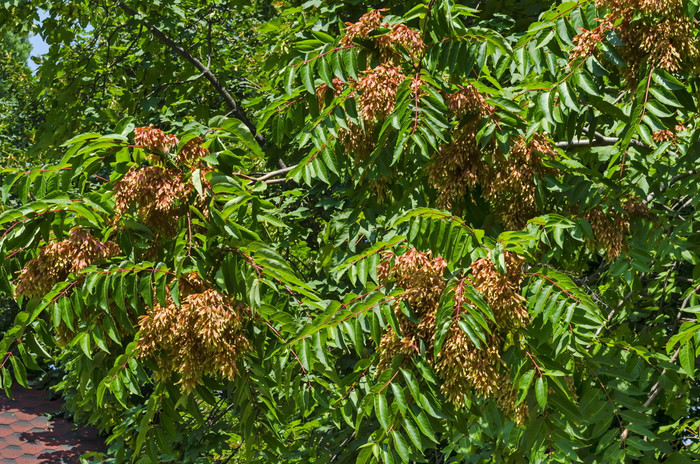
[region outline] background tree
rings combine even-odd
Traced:
[[[696,367],[698,336],[696,208],[697,200],[697,2],[668,1],[524,2],[511,11],[477,10],[475,4],[438,1],[364,4],[337,2],[240,6],[221,3],[47,3],[6,7],[6,28],[15,17],[37,18],[39,7],[50,14],[40,26],[53,48],[38,73],[59,128],[45,127],[50,147],[75,128],[104,130],[77,135],[55,149],[62,158],[50,167],[6,171],[1,195],[10,206],[1,216],[2,289],[15,296],[22,309],[0,343],[3,387],[27,383],[27,368],[37,370],[39,357],[63,372],[57,387],[78,422],[94,424],[109,435],[110,455],[101,462],[693,462],[699,458]],[[232,39],[231,25],[255,24],[255,34]],[[259,83],[250,93],[241,82]]]

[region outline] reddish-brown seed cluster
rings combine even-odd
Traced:
[[[377,272],[380,282],[384,283],[393,282],[404,291],[400,299],[395,302],[394,307],[402,337],[401,339],[391,328],[385,333],[379,348],[380,354],[380,367],[385,368],[389,366],[393,358],[399,354],[412,354],[416,352],[421,341],[431,348],[435,329],[435,316],[440,298],[445,286],[443,275],[447,263],[440,257],[433,258],[430,252],[422,252],[412,248],[403,254],[398,256],[388,252],[378,267]],[[406,301],[418,320],[417,324],[410,321],[401,310],[402,301]]]
[[[470,304],[467,299],[464,285],[472,285],[466,277],[454,289],[454,302],[453,321],[438,355],[428,359],[442,380],[441,389],[446,398],[458,407],[464,406],[467,396],[472,393],[483,397],[495,399],[503,411],[520,423],[527,415],[526,404],[517,405],[513,386],[500,358],[501,341],[500,335],[527,324],[528,316],[519,291],[522,280],[522,259],[511,253],[505,253],[507,272],[501,276],[491,262],[482,259],[475,262],[472,269],[472,276],[474,288],[482,294],[491,307],[497,322],[492,329],[485,346],[477,347],[459,326],[460,315]],[[436,314],[445,285],[443,274],[447,264],[441,257],[433,258],[431,254],[411,249],[399,257],[389,252],[378,268],[378,277],[382,283],[393,282],[404,290],[394,309],[402,336],[390,328],[384,333],[379,346],[380,359],[378,368],[382,370],[389,368],[395,356],[412,356],[417,354],[421,345],[425,347],[426,353],[432,353],[436,328],[435,323]],[[417,321],[411,321],[402,310],[402,302],[407,302]]]
[[[357,160],[364,159],[375,147],[378,128],[386,117],[394,110],[397,88],[406,78],[400,67],[401,55],[400,51],[405,51],[412,60],[423,54],[425,47],[420,32],[412,29],[403,24],[389,24],[383,22],[383,17],[380,10],[373,10],[359,18],[357,23],[348,23],[344,36],[341,40],[341,46],[352,46],[354,40],[359,37],[374,41],[378,52],[379,64],[372,69],[365,70],[357,81],[351,80],[346,83],[334,78],[333,85],[334,96],[337,97],[350,87],[349,98],[356,98],[362,124],[348,123],[348,128],[339,130],[339,140],[346,147],[346,151]],[[324,104],[329,88],[324,84],[317,89],[320,105]],[[390,32],[371,38],[371,33],[379,28],[388,28]],[[415,95],[420,95],[420,79],[414,79],[412,87]]]
[[[514,253],[504,252],[504,257],[506,273],[502,275],[490,259],[482,258],[475,261],[472,265],[472,274],[474,287],[485,299],[493,312],[498,327],[506,331],[518,327],[523,327],[530,321],[525,304],[525,300],[520,293],[523,277],[522,269],[523,259]]]
[[[468,190],[475,187],[487,174],[485,169],[494,156],[493,143],[481,148],[476,139],[480,121],[492,113],[494,108],[485,102],[484,98],[473,85],[469,84],[457,92],[446,97],[446,103],[453,116],[461,120],[454,132],[450,143],[440,146],[428,171],[431,181],[439,193],[438,206],[445,208],[451,208],[458,199],[463,198]]]
[[[376,37],[376,41],[382,60],[386,62],[397,60],[400,55],[396,52],[397,48],[401,48],[405,50],[412,59],[419,57],[425,49],[425,45],[420,32],[412,29],[403,24],[390,24],[381,22],[384,18],[380,11],[384,10],[372,10],[360,18],[357,23],[346,23],[347,27],[345,31],[345,35],[340,42],[342,46],[350,46],[356,38],[368,38],[373,31],[380,28],[387,28],[391,30],[385,34]]]
[[[608,32],[615,28],[609,16],[603,19],[596,19],[599,24],[596,28],[590,30],[582,29],[582,32],[573,38],[575,45],[570,54],[570,64],[581,58],[587,58],[593,54],[597,49],[599,44],[603,42]]]
[[[585,213],[584,217],[591,225],[595,239],[595,243],[590,244],[597,249],[602,248],[610,261],[614,260],[624,250],[630,227],[629,221],[619,212],[615,211],[610,218],[599,206]]]
[[[506,227],[512,229],[519,229],[525,226],[528,220],[538,215],[540,211],[536,201],[536,177],[543,177],[549,174],[555,174],[556,170],[545,166],[543,162],[548,159],[557,159],[557,154],[554,145],[540,134],[536,134],[529,142],[523,138],[518,139],[511,148],[507,158],[499,155],[488,176],[486,181],[481,183],[483,189],[482,194],[490,203],[494,212]]]
[[[202,145],[202,139],[199,137],[195,137],[184,144],[176,156],[176,161],[179,166],[195,166],[205,157],[209,155],[209,151]]]
[[[350,46],[356,37],[367,38],[372,31],[382,26],[383,15],[380,12],[384,10],[372,10],[359,18],[358,22],[354,23],[346,23],[345,35],[341,39],[340,43],[344,46]]]
[[[438,206],[446,208],[454,208],[457,201],[465,197],[467,191],[477,186],[481,187],[482,195],[490,204],[499,220],[507,227],[513,229],[522,228],[529,219],[540,213],[537,204],[535,178],[557,172],[542,163],[547,159],[556,159],[557,155],[554,145],[541,134],[535,134],[529,141],[524,138],[516,140],[507,156],[500,154],[492,142],[482,147],[476,139],[480,121],[491,115],[493,109],[473,86],[470,85],[447,97],[446,102],[451,113],[464,121],[454,130],[452,141],[441,146],[428,170],[431,181],[439,193]]]
[[[393,111],[395,102],[396,91],[399,85],[406,77],[398,67],[392,66],[379,65],[375,68],[363,72],[363,76],[357,83],[357,89],[360,93],[358,99],[358,103],[361,115],[364,121],[372,123],[385,118]]]
[[[447,399],[458,407],[463,407],[470,393],[474,393],[485,398],[497,397],[506,380],[501,373],[500,342],[495,336],[489,337],[488,344],[479,349],[474,344],[457,324],[453,324],[448,333],[434,365],[435,370],[442,380],[441,390]]]
[[[250,350],[250,343],[242,331],[248,310],[243,303],[234,301],[211,288],[194,293],[183,293],[180,306],[169,300],[167,306],[157,305],[141,318],[138,345],[139,356],[153,358],[158,366],[158,376],[165,380],[175,373],[180,376],[179,382],[183,391],[191,391],[205,375],[218,375],[231,380],[238,374],[240,358]],[[201,286],[201,282],[195,282],[190,285],[190,291],[197,291]]]
[[[596,0],[596,6],[610,12],[602,21],[599,31],[585,31],[576,39],[577,45],[571,58],[587,56],[600,41],[607,31],[614,29],[624,44],[620,49],[621,55],[633,71],[637,71],[645,61],[653,67],[661,68],[671,72],[678,71],[683,65],[687,65],[692,69],[696,69],[700,63],[700,51],[699,40],[695,32],[695,25],[684,13],[682,0]]]
[[[97,261],[115,256],[121,252],[118,245],[111,241],[103,242],[92,236],[88,230],[76,227],[71,230],[67,239],[59,241],[51,241],[39,251],[38,255],[27,263],[18,276],[15,291],[16,295],[29,297],[42,296],[49,292],[56,283],[63,281],[72,273],[76,273]]]
[[[657,143],[662,143],[667,141],[676,142],[676,137],[673,131],[669,130],[660,130],[652,133],[652,140]]]
[[[140,147],[152,152],[168,152],[180,142],[175,135],[167,134],[158,128],[154,128],[152,124],[146,127],[141,127],[135,128],[134,144],[138,147]]]
[[[156,166],[148,166],[131,170],[114,186],[115,207],[119,217],[134,210],[142,222],[157,232],[172,230],[180,216],[182,207],[190,189],[183,181],[183,177],[181,173],[175,170]]]
[[[423,53],[425,49],[425,44],[419,31],[411,29],[404,24],[395,24],[391,26],[391,32],[377,38],[383,59],[386,61],[395,61],[399,59],[400,55],[396,50],[404,49],[412,60],[419,58]]]
[[[610,208],[607,214],[599,205],[588,212],[583,216],[591,225],[595,239],[595,242],[588,244],[596,250],[601,249],[605,251],[607,257],[611,262],[627,249],[627,241],[631,233],[630,224],[630,220],[637,218],[651,218],[652,216],[648,206],[638,198],[634,197],[629,197],[621,201],[622,211]]]

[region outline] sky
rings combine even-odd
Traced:
[[[45,41],[38,35],[32,35],[29,39],[32,49],[30,56],[40,56],[48,52],[49,48]],[[28,61],[28,65],[32,70],[36,70],[37,66],[31,58]]]
[[[29,38],[30,43],[32,46],[32,50],[29,56],[40,56],[48,52],[49,48],[45,41],[38,35],[31,35]],[[28,66],[34,71],[36,70],[37,66],[31,58],[28,61]],[[47,15],[45,11],[40,11],[39,16],[42,21]]]

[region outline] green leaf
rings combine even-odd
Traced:
[[[375,411],[376,409],[378,419],[384,431],[387,432],[391,426],[391,419],[387,402],[386,397],[380,393],[375,396]]]
[[[680,364],[687,375],[692,378],[694,377],[695,363],[696,358],[695,353],[694,343],[690,340],[682,345],[681,344],[679,355]]]
[[[25,367],[21,361],[15,356],[10,356],[10,360],[13,370],[15,378],[20,385],[26,388],[30,388],[27,381],[27,375]]]
[[[392,430],[391,434],[393,438],[394,444],[394,448],[403,462],[408,462],[410,458],[410,449],[408,445],[404,439],[401,434],[394,430]]]
[[[546,409],[548,388],[547,381],[546,377],[541,376],[537,378],[535,385],[535,391],[536,399],[541,408]]]

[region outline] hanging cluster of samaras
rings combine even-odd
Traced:
[[[695,71],[700,63],[700,42],[694,31],[696,27],[683,11],[683,0],[595,0],[596,6],[610,11],[605,17],[598,19],[599,25],[590,31],[586,30],[574,38],[576,45],[572,51],[571,57],[572,61],[598,53],[598,45],[602,42],[609,31],[616,31],[624,45],[620,49],[622,57],[629,66],[629,75],[633,77],[645,61],[652,67],[657,67],[673,73],[685,67]]]
[[[239,357],[251,348],[243,332],[243,326],[249,312],[245,305],[215,290],[194,272],[180,277],[178,284],[180,300],[177,305],[169,293],[165,298],[165,304],[156,303],[140,317],[138,345],[138,356],[153,359],[158,367],[157,376],[168,379],[173,373],[179,374],[182,390],[190,390],[206,375],[216,374],[231,379],[237,374]],[[134,218],[150,228],[153,235],[152,252],[177,229],[179,220],[194,205],[206,215],[206,190],[210,187],[204,176],[209,170],[202,159],[209,154],[199,138],[189,139],[176,153],[172,153],[179,143],[178,138],[153,127],[136,127],[133,148],[147,151],[146,165],[133,167],[112,186],[116,216],[113,222],[112,236],[118,234],[124,217]],[[67,280],[73,274],[73,283],[81,283],[86,275],[80,273],[88,267],[120,255],[121,251],[114,237],[102,242],[87,228],[74,227],[66,239],[49,241],[21,271],[15,282],[16,296],[43,297],[57,284]],[[55,328],[58,338],[64,340],[70,339],[71,333],[62,323]],[[201,175],[202,193],[195,192],[192,175]],[[65,297],[72,287],[63,292]],[[136,317],[139,311],[132,308]]]
[[[441,389],[446,398],[457,406],[464,406],[470,394],[495,399],[502,410],[521,424],[527,416],[527,404],[517,401],[516,388],[511,384],[509,372],[500,356],[504,338],[526,325],[529,320],[524,298],[520,294],[523,278],[521,258],[512,253],[505,252],[506,273],[500,273],[489,258],[481,258],[472,264],[470,273],[462,278],[454,288],[452,321],[443,344],[437,355],[433,355],[436,330],[436,315],[446,284],[444,274],[447,264],[443,258],[411,248],[401,255],[388,252],[379,266],[378,277],[383,284],[392,283],[402,288],[403,292],[393,305],[400,333],[389,327],[381,338],[379,369],[389,368],[396,357],[409,358],[420,354],[422,345],[425,354],[442,381]],[[486,345],[476,346],[459,325],[461,313],[473,305],[465,291],[465,286],[471,286],[482,295],[493,313]],[[405,302],[416,317],[411,320],[402,309]]]

